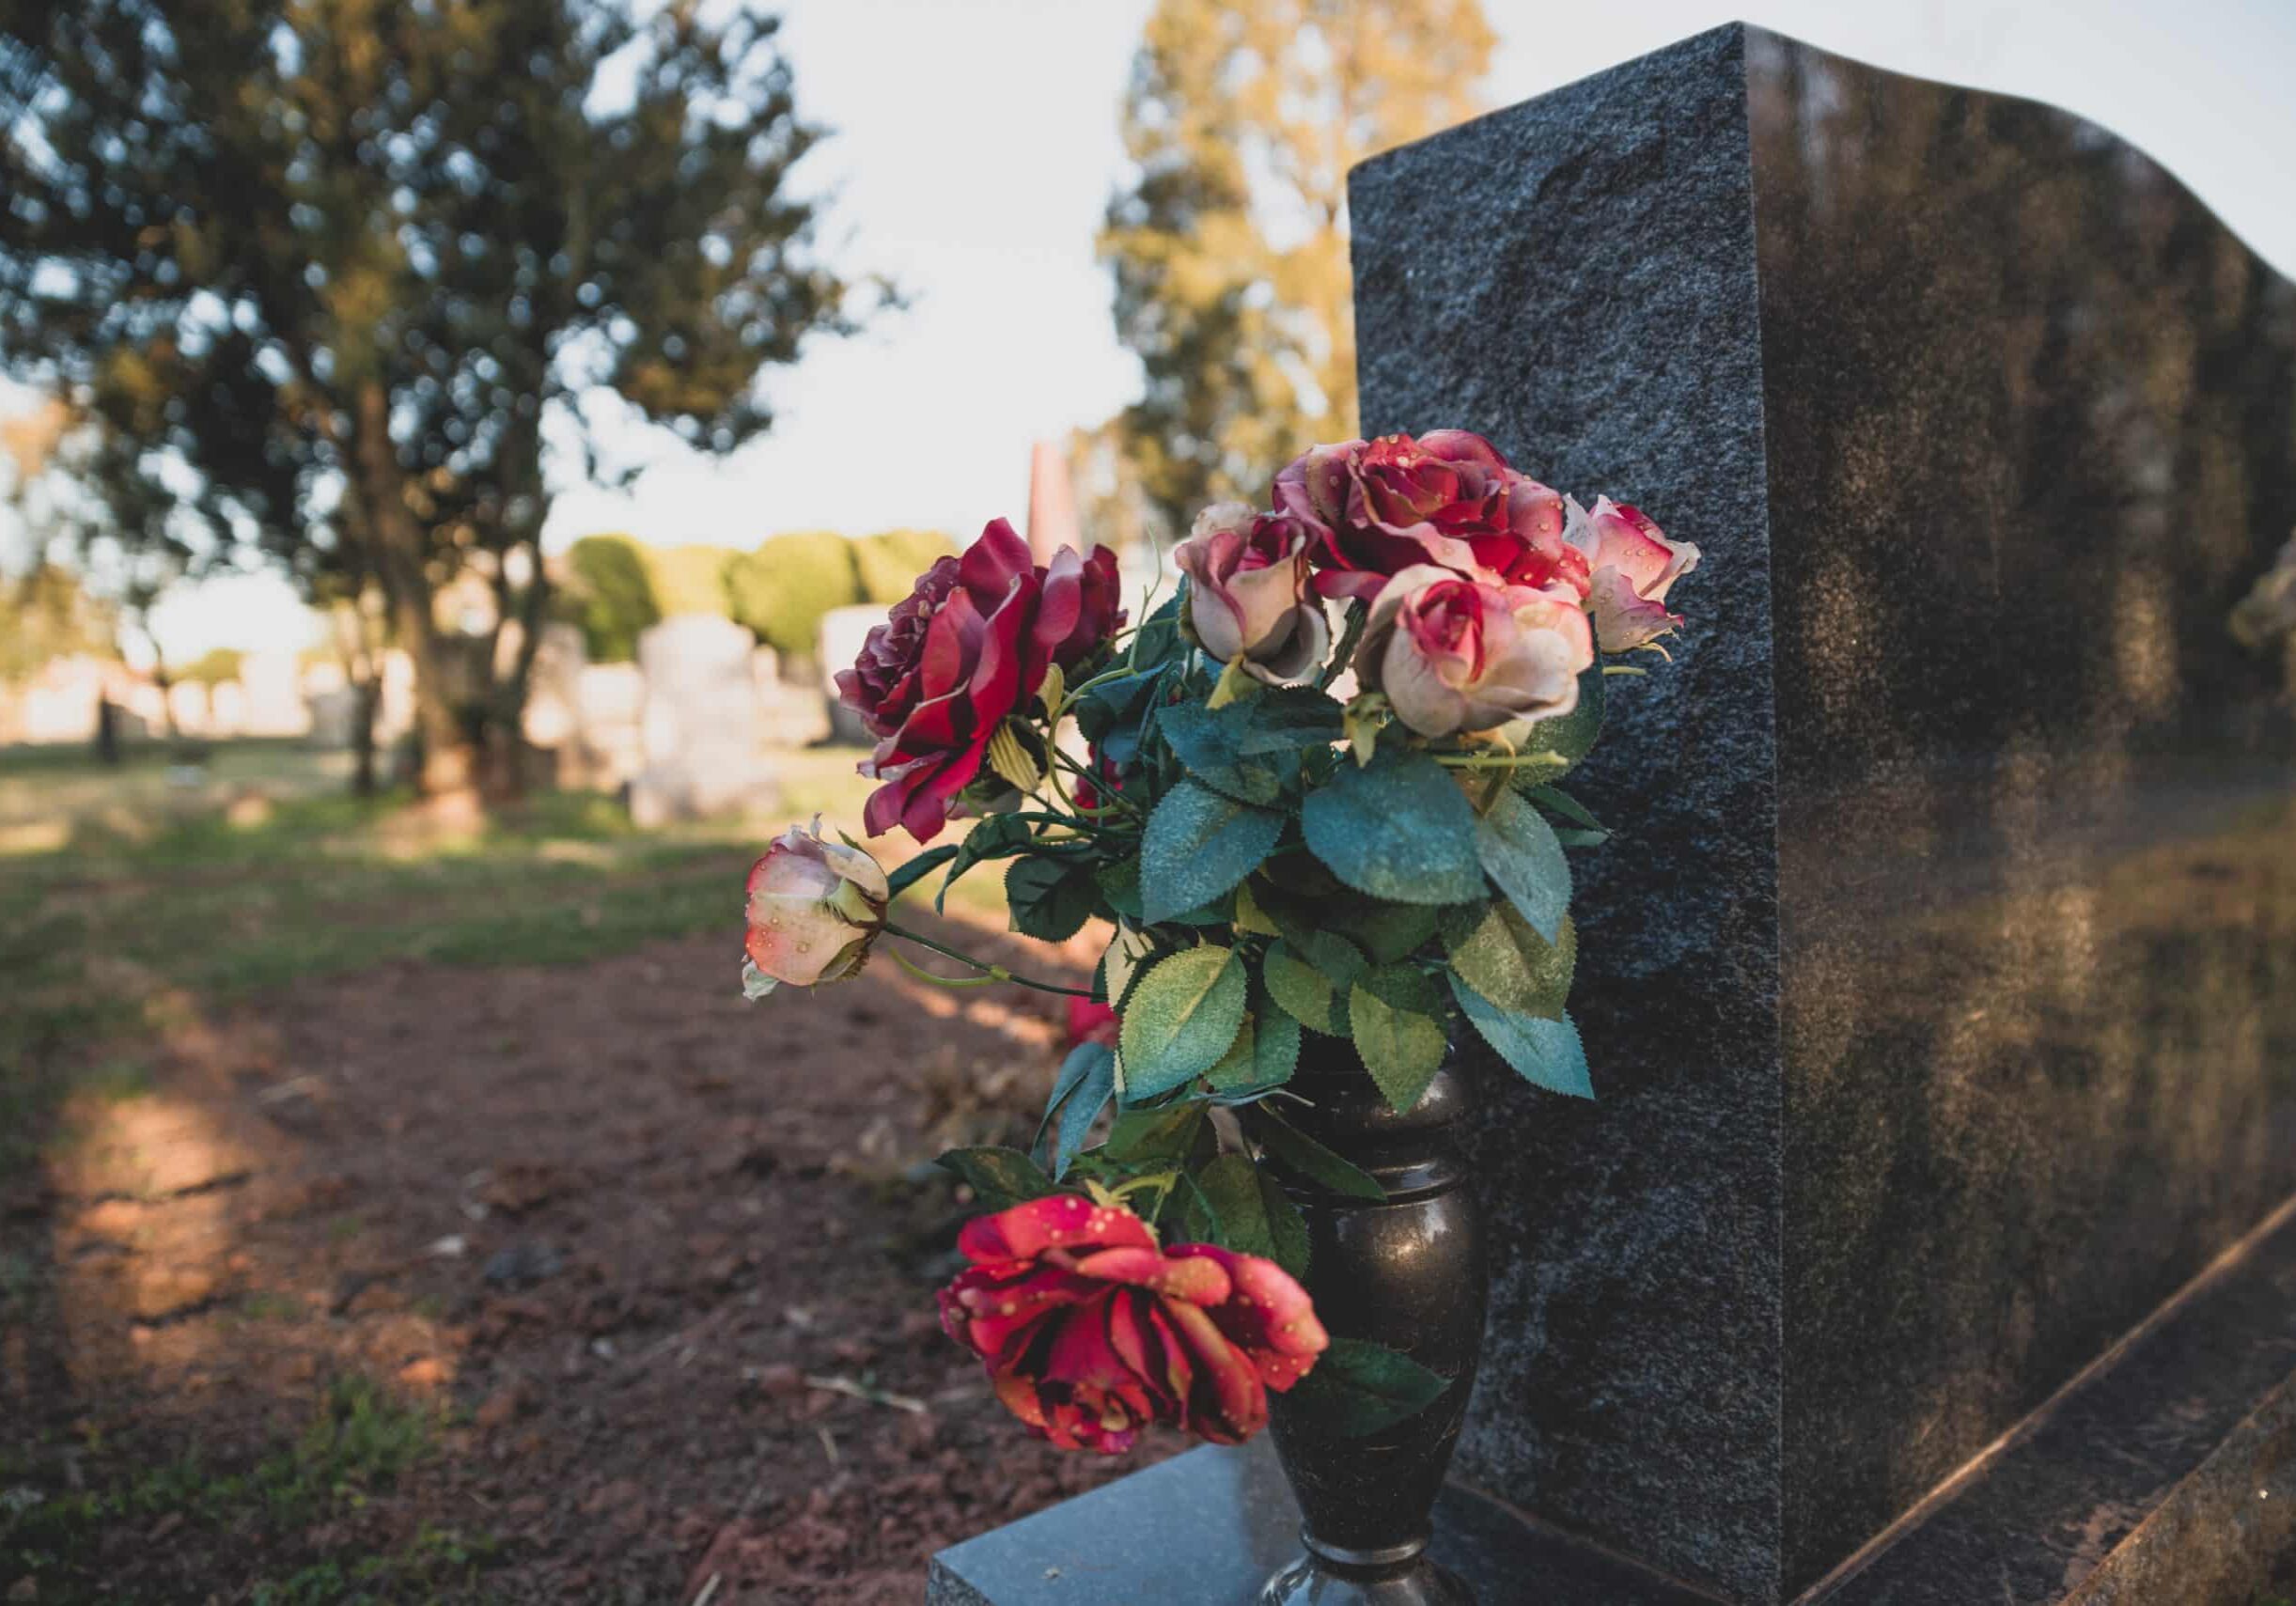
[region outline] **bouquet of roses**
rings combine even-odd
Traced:
[[[890,923],[891,899],[936,871],[946,886],[984,863],[1002,861],[1012,926],[1029,937],[1065,942],[1096,917],[1111,925],[1075,1048],[1059,1070],[1032,1151],[978,1147],[944,1157],[990,1208],[959,1240],[971,1265],[941,1297],[945,1326],[984,1358],[1001,1398],[1030,1428],[1060,1446],[1121,1451],[1150,1420],[1238,1442],[1266,1423],[1268,1397],[1310,1377],[1367,1428],[1424,1405],[1444,1382],[1393,1352],[1330,1342],[1303,1289],[1306,1232],[1278,1177],[1378,1199],[1378,1182],[1285,1118],[1304,1041],[1322,1037],[1399,1112],[1418,1102],[1465,1023],[1518,1073],[1554,1092],[1591,1097],[1586,1063],[1565,1004],[1576,957],[1566,848],[1600,841],[1601,827],[1558,783],[1588,752],[1603,722],[1606,653],[1649,647],[1679,623],[1665,597],[1698,557],[1634,508],[1599,498],[1591,510],[1516,471],[1480,436],[1450,430],[1313,448],[1279,475],[1266,510],[1230,502],[1206,509],[1177,554],[1178,594],[1128,624],[1112,554],[1065,551],[1042,567],[1001,520],[963,554],[940,560],[872,633],[839,691],[877,737],[865,825],[930,843],[959,818],[970,830],[886,873],[859,845],[792,828],[751,871],[744,983],[749,995],[854,975],[882,938],[911,943],[967,964],[973,975],[942,978],[890,949],[914,974],[950,986],[1030,980]]]

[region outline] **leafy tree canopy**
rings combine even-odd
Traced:
[[[774,22],[679,4],[646,10],[585,0],[0,0],[0,363],[68,400],[103,444],[87,471],[116,539],[178,541],[196,555],[252,549],[272,553],[317,593],[380,587],[395,638],[416,663],[418,716],[433,785],[459,784],[478,746],[513,730],[547,598],[538,540],[548,507],[545,437],[596,471],[591,420],[621,407],[710,452],[727,452],[771,425],[758,377],[796,358],[809,335],[850,331],[865,298],[812,252],[815,204],[792,192],[788,174],[819,136],[798,115]],[[451,642],[432,606],[442,585],[473,572],[491,584],[518,646]]]

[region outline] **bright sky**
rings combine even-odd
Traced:
[[[828,238],[841,263],[890,273],[914,297],[913,308],[856,341],[822,345],[770,385],[780,417],[773,434],[718,464],[648,430],[618,429],[616,444],[651,466],[622,494],[563,483],[548,530],[554,549],[593,530],[622,529],[652,541],[750,544],[779,529],[923,526],[970,533],[992,516],[1023,514],[1029,441],[1102,420],[1132,396],[1138,368],[1113,337],[1107,276],[1093,257],[1093,234],[1123,166],[1116,119],[1148,0],[788,0],[785,38],[805,114],[837,131],[807,162],[809,181],[840,190]],[[1737,16],[1892,70],[2038,98],[2084,114],[2140,146],[2202,195],[2258,252],[2296,275],[2296,219],[2286,167],[2296,148],[2296,5],[2287,0],[1941,0],[1846,5],[1842,0],[1748,0],[1744,6],[1670,0],[1601,8],[1546,0],[1484,0],[1501,45],[1485,95],[1494,107],[1523,99]],[[216,645],[266,646],[305,629],[282,585],[251,578],[207,586],[178,600],[159,621],[173,656]]]

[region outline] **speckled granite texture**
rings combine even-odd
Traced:
[[[1252,1606],[1268,1577],[1300,1553],[1297,1511],[1269,1443],[1263,1439],[1240,1450],[1202,1447],[936,1555],[926,1596],[928,1606]],[[1711,1606],[1711,1602],[1617,1559],[1577,1545],[1470,1490],[1447,1489],[1437,1505],[1433,1553],[1476,1591],[1481,1606]]]
[[[1602,1102],[1585,1107],[1494,1084],[1479,1157],[1497,1263],[1489,1351],[1460,1470],[1504,1497],[1741,1602],[1777,1602],[1804,1590],[2081,1369],[2296,1189],[2296,766],[2278,665],[2240,651],[2224,617],[2296,522],[2296,298],[2187,192],[2124,143],[2049,107],[1897,77],[1734,25],[1369,162],[1351,182],[1363,413],[1368,432],[1465,425],[1556,486],[1634,500],[1708,557],[1675,598],[1691,618],[1671,667],[1614,687],[1612,731],[1578,789],[1620,834],[1581,864],[1578,1006]]]

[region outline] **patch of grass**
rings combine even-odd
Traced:
[[[90,1577],[105,1530],[125,1522],[140,1528],[170,1515],[226,1542],[252,1533],[277,1542],[295,1542],[316,1523],[363,1505],[371,1496],[390,1490],[435,1452],[435,1413],[404,1404],[364,1377],[337,1378],[300,1436],[242,1472],[211,1468],[195,1452],[145,1467],[106,1488],[0,1501],[0,1578],[39,1578],[44,1592],[52,1581],[68,1600],[72,1583]],[[492,1540],[425,1526],[410,1542],[380,1556],[317,1558],[283,1579],[256,1584],[251,1598],[298,1606],[361,1606],[429,1598],[436,1589],[469,1582],[496,1553]]]

